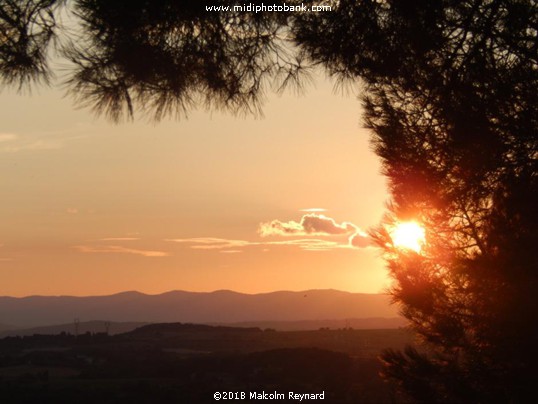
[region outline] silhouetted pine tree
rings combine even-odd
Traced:
[[[324,64],[330,72],[344,78],[362,77],[366,88],[365,104],[367,124],[372,128],[375,151],[382,159],[384,173],[390,181],[391,205],[385,223],[372,233],[385,252],[391,274],[395,281],[391,293],[412,326],[428,345],[428,351],[409,348],[404,352],[387,351],[383,356],[386,375],[400,382],[403,389],[421,402],[522,402],[532,394],[538,381],[538,298],[537,232],[538,218],[537,181],[538,129],[538,4],[533,1],[341,1],[337,13],[308,16],[294,27],[298,41],[306,52]],[[410,219],[423,223],[426,229],[426,242],[420,253],[394,248],[388,229],[396,222]]]

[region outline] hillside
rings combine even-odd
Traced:
[[[53,324],[69,324],[77,317],[81,321],[150,322],[230,323],[268,321],[272,322],[289,321],[338,320],[372,318],[397,318],[397,309],[389,304],[389,297],[385,295],[352,293],[333,290],[310,290],[299,292],[283,291],[259,294],[245,294],[229,291],[219,291],[204,293],[180,291],[173,291],[157,295],[148,295],[137,292],[127,292],[106,296],[75,297],[71,296],[32,296],[20,298],[8,297],[0,297],[0,322],[19,327],[35,327]]]

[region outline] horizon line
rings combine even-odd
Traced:
[[[75,298],[110,297],[125,294],[135,294],[147,296],[161,296],[167,294],[181,292],[193,294],[212,294],[225,292],[243,295],[248,295],[252,296],[257,295],[263,295],[279,293],[304,293],[320,291],[330,291],[350,294],[373,295],[388,295],[388,293],[383,291],[377,292],[354,292],[330,288],[323,289],[315,288],[316,289],[292,290],[285,290],[285,289],[266,292],[249,293],[237,291],[229,289],[219,289],[208,291],[192,291],[180,289],[174,289],[158,293],[146,293],[135,290],[130,290],[122,291],[99,295],[95,294],[85,295],[55,294],[46,295],[44,294],[34,294],[18,296],[1,295],[0,298],[11,298],[18,299],[42,297],[53,297],[60,298],[60,297]]]

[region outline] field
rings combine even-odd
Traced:
[[[288,395],[291,391],[301,393],[324,393],[325,403],[377,403],[401,401],[394,393],[394,388],[379,377],[380,366],[377,356],[385,348],[399,348],[413,342],[412,335],[404,330],[355,330],[351,329],[283,332],[268,329],[220,327],[173,323],[148,325],[128,333],[111,336],[105,334],[59,335],[54,336],[10,337],[0,340],[0,394],[3,403],[159,403],[215,403],[213,396],[216,392],[238,393],[238,402],[258,402],[249,398],[250,393],[276,392]],[[241,393],[245,393],[245,399],[241,400]]]

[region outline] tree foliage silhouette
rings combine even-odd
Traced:
[[[341,0],[331,13],[208,13],[194,1],[133,1],[77,0],[74,8],[84,24],[78,42],[64,51],[77,67],[69,82],[72,90],[96,109],[116,119],[142,105],[158,118],[198,103],[235,110],[258,109],[265,86],[280,75],[279,85],[291,79],[298,82],[306,63],[323,65],[329,73],[345,80],[363,80],[365,91],[364,101],[366,122],[373,132],[373,144],[389,180],[391,199],[388,216],[373,235],[385,252],[393,282],[392,295],[411,324],[428,346],[427,350],[386,351],[383,357],[386,375],[398,381],[407,393],[423,402],[521,402],[538,384],[538,298],[537,234],[538,80],[538,4],[530,0],[386,0]],[[15,13],[16,6],[3,6],[0,23],[7,33],[1,41],[0,72],[7,82],[46,74],[43,48],[55,33],[49,11],[55,1],[21,0],[5,2],[19,6],[33,5],[34,17],[16,21],[41,28],[23,30],[4,16]],[[420,253],[393,247],[389,230],[396,222],[413,219],[425,225],[427,239]]]
[[[238,112],[245,111],[259,113],[265,90],[270,85],[280,90],[290,83],[300,84],[299,75],[306,72],[300,55],[290,51],[286,13],[207,12],[203,4],[230,5],[229,1],[218,0],[209,2],[186,0],[74,0],[67,3],[79,27],[68,34],[59,52],[72,63],[66,86],[79,102],[116,121],[133,115],[136,108],[158,120],[166,115],[183,114],[198,105]],[[8,0],[0,9],[0,25],[7,34],[0,46],[0,75],[9,83],[16,77],[22,83],[33,77],[50,75],[47,63],[48,47],[52,39],[68,32],[55,30],[63,2],[52,0]]]
[[[0,79],[4,85],[16,85],[20,87],[28,82],[41,80],[48,81],[50,73],[47,61],[47,53],[58,33],[59,28],[56,17],[59,8],[63,2],[54,0],[3,0],[0,4]]]
[[[385,374],[399,381],[408,392],[421,402],[520,402],[533,391],[538,380],[537,373],[538,303],[535,296],[538,285],[537,256],[532,246],[538,242],[536,231],[538,222],[536,165],[538,154],[538,80],[537,3],[530,1],[341,1],[337,12],[321,16],[312,14],[294,27],[298,42],[331,72],[343,78],[362,77],[366,87],[365,107],[367,124],[372,128],[375,151],[382,158],[384,173],[389,178],[392,201],[386,223],[372,234],[386,253],[390,271],[395,281],[391,294],[419,335],[429,344],[430,355],[410,348],[405,353],[389,351],[384,354]],[[391,243],[389,228],[395,222],[411,219],[424,223],[427,233],[427,242],[420,253],[395,248]]]

